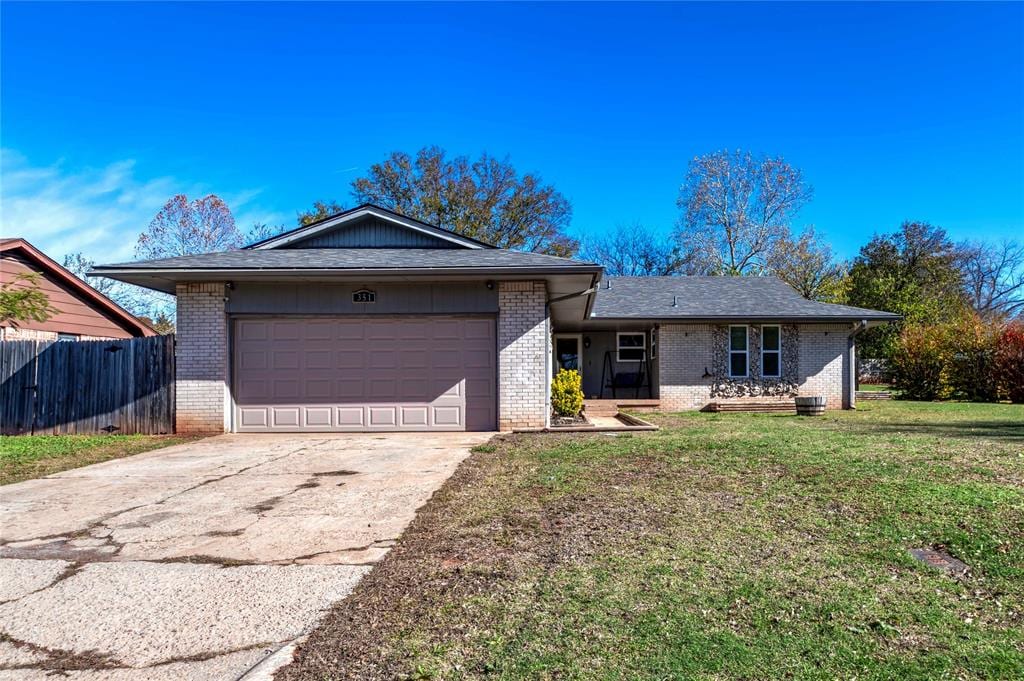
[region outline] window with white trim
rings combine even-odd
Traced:
[[[645,356],[646,344],[646,332],[619,332],[617,335],[617,362],[639,362],[643,360]]]
[[[777,325],[762,326],[761,333],[761,370],[762,376],[776,378],[781,376],[781,328]]]
[[[746,326],[729,326],[729,376],[735,378],[746,377],[748,374],[748,330]]]
[[[78,334],[64,333],[57,333],[57,341],[78,341],[80,337]]]

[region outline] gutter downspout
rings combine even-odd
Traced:
[[[848,336],[848,346],[847,353],[850,372],[847,388],[847,401],[850,409],[856,409],[856,392],[858,368],[856,361],[856,337],[869,327],[867,320],[860,320],[854,327]]]

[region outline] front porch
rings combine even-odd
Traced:
[[[556,331],[552,339],[553,373],[566,369],[578,370],[581,374],[583,393],[591,415],[597,410],[605,412],[617,406],[623,409],[639,408],[653,411],[659,407],[657,345],[657,327],[630,326],[613,330],[597,329],[566,332]]]

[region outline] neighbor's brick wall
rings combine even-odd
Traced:
[[[544,281],[498,282],[499,394],[499,427],[502,431],[517,428],[539,428],[548,425],[549,405],[549,385],[548,366],[550,327],[546,306],[546,286]]]
[[[659,330],[659,397],[662,409],[668,411],[699,409],[711,401],[710,397],[712,378],[703,378],[705,372],[712,373],[713,345],[713,326],[704,324],[662,325]]]
[[[226,416],[228,361],[228,329],[225,308],[225,284],[219,283],[187,283],[177,285],[176,396],[176,432],[222,432],[228,429]]]
[[[662,325],[659,330],[660,400],[662,409],[669,411],[700,409],[711,401],[712,377],[704,378],[704,372],[713,373],[714,326],[702,324],[685,325]],[[828,409],[844,408],[845,386],[849,376],[846,358],[849,325],[841,324],[799,324],[798,373],[799,395],[825,395],[828,400]],[[750,399],[772,399],[763,397]]]
[[[0,340],[8,340],[12,341],[23,340],[35,340],[44,341],[57,340],[58,336],[58,332],[19,328],[20,327],[0,327]],[[79,335],[78,340],[88,341],[95,340],[123,340],[110,337]]]
[[[827,409],[839,409],[844,408],[845,387],[849,377],[847,362],[845,358],[848,347],[848,337],[852,326],[848,324],[807,324],[799,326],[800,340],[799,367],[800,395],[818,395],[827,397]]]

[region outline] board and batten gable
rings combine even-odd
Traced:
[[[438,238],[374,216],[367,216],[357,221],[341,225],[333,229],[282,245],[281,248],[290,249],[323,248],[400,248],[453,249],[463,247],[453,242]]]

